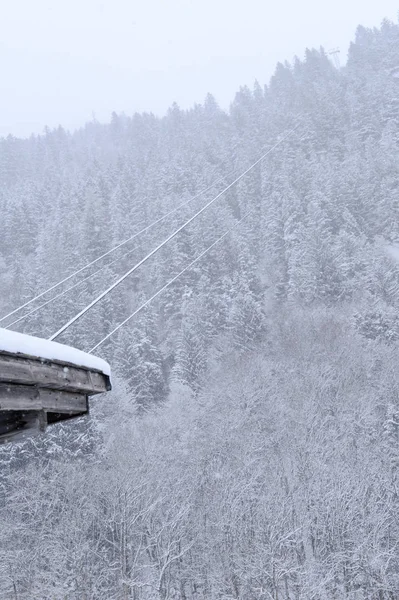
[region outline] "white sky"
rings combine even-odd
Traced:
[[[0,135],[26,136],[33,132],[41,132],[46,124],[52,127],[59,124],[72,129],[95,117],[101,121],[108,121],[112,111],[120,112],[151,111],[162,115],[174,100],[183,108],[202,101],[209,90],[226,109],[240,85],[247,84],[251,86],[256,78],[262,84],[267,83],[278,61],[291,60],[294,55],[303,56],[305,47],[340,47],[343,61],[357,25],[378,26],[385,16],[397,22],[399,2],[394,0],[233,0],[0,0]]]

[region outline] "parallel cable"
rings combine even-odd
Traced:
[[[167,218],[185,206],[206,193],[223,178],[220,177],[208,187],[164,215],[142,229],[129,238],[123,241],[105,253],[95,259],[44,291],[4,316],[0,318],[0,323],[6,319],[60,286],[69,280],[107,256],[120,248],[147,231]]]
[[[235,226],[243,220],[249,213],[247,213],[233,227],[228,230],[214,242],[202,252],[181,271],[141,305],[127,318],[116,327],[108,334],[87,353],[91,354],[115,333],[152,302],[157,297],[169,287],[214,247],[219,243],[233,230]]]
[[[280,140],[258,159],[248,168],[196,213],[181,226],[176,230],[154,249],[135,265],[113,284],[96,298],[91,303],[72,318],[48,339],[52,341],[58,337],[87,312],[97,304],[101,300],[112,291],[130,275],[146,262],[190,224],[203,213],[231,188],[270,154],[297,129],[298,125],[283,136]]]
[[[74,289],[90,279],[102,271],[119,261],[122,260],[137,250],[139,246],[137,246],[126,253],[119,258],[112,261],[106,265],[95,271],[91,274],[73,285],[32,310],[14,321],[6,326],[5,329],[9,329],[26,318],[37,312],[49,304],[65,295]]]

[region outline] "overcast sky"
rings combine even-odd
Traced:
[[[220,105],[227,108],[239,86],[245,84],[252,85],[256,78],[262,84],[267,83],[278,61],[291,60],[294,55],[302,56],[306,47],[340,48],[343,62],[357,25],[378,26],[385,16],[397,22],[399,2],[394,0],[233,0],[0,0],[0,135],[26,136],[33,132],[41,132],[46,124],[51,127],[61,124],[66,128],[72,129],[95,117],[101,121],[108,121],[112,111],[131,113],[138,111],[151,111],[162,115],[174,100],[184,108],[203,100],[208,91],[214,94]]]

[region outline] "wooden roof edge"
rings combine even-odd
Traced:
[[[88,372],[97,373],[103,376],[106,382],[106,387],[107,391],[112,390],[111,376],[103,372],[102,370],[88,367],[66,361],[62,361],[58,359],[52,359],[40,357],[23,353],[17,352],[11,352],[0,349],[0,361],[2,356],[7,356],[11,358],[15,358],[30,361],[34,361],[35,363],[52,365],[51,364],[59,366],[63,368],[69,368],[76,369]],[[0,381],[1,379],[1,373],[0,375]]]
[[[112,387],[110,376],[96,369],[85,368],[59,360],[41,359],[18,353],[4,352],[0,354],[0,382],[10,386],[19,385],[29,386],[42,389],[62,390],[83,393],[91,396],[110,391]]]

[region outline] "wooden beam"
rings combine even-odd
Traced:
[[[29,358],[4,354],[0,354],[0,382],[9,383],[16,385],[35,385],[42,388],[79,393],[91,395],[102,393],[110,389],[110,382],[108,377],[99,372],[68,366],[53,362],[36,360]]]
[[[77,414],[86,414],[89,410],[88,397],[84,394],[73,393],[61,391],[40,389],[39,391],[43,409],[48,412],[52,412],[68,414],[76,413]]]
[[[2,383],[0,386],[0,410],[21,410],[19,411],[40,410],[42,407],[40,398],[39,389],[32,386],[19,386],[11,384],[6,384]]]
[[[53,390],[43,389],[32,386],[25,386],[0,383],[0,411],[42,411],[69,414],[84,414],[88,412],[88,399],[86,394],[73,393],[59,390]]]

